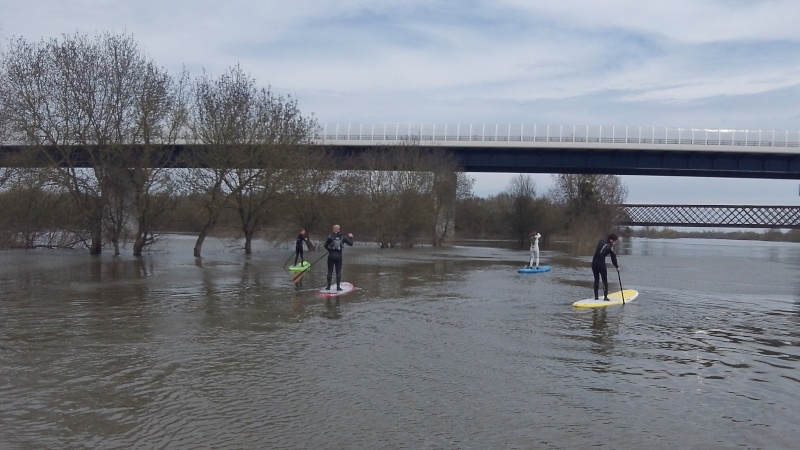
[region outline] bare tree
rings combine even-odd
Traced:
[[[417,141],[411,141],[399,146],[392,146],[372,151],[360,160],[364,170],[347,172],[341,179],[347,189],[347,198],[356,199],[361,203],[359,223],[373,233],[373,238],[384,248],[400,245],[409,247],[418,242],[422,237],[439,244],[452,224],[458,178],[453,175],[457,168],[452,157],[444,148],[419,146]]]
[[[90,254],[101,253],[104,233],[119,255],[119,244],[132,212],[138,219],[142,217],[141,202],[152,193],[153,179],[161,172],[149,168],[154,159],[151,154],[156,145],[174,142],[180,121],[180,107],[170,76],[144,56],[130,36],[103,34],[91,39],[86,35],[76,35],[31,44],[22,39],[12,40],[9,51],[2,60],[3,91],[0,97],[13,140],[39,148],[55,169],[54,179],[72,195],[80,213],[86,219],[91,233]],[[139,220],[138,236],[153,236],[145,221]],[[137,238],[133,253],[139,254],[149,240]],[[144,146],[138,151],[131,151],[131,145]]]
[[[383,248],[393,246],[398,240],[394,225],[395,219],[395,201],[393,197],[393,174],[389,169],[389,162],[383,152],[376,152],[365,157],[363,162],[368,170],[354,171],[348,171],[340,174],[340,185],[343,190],[344,196],[354,207],[349,209],[350,216],[348,222],[356,224],[357,227],[369,232],[373,239]],[[336,207],[331,213],[332,219],[336,222],[345,222],[338,215],[340,210]]]
[[[424,163],[415,168],[413,163],[406,167],[398,167],[399,170],[392,172],[393,178],[391,202],[393,207],[392,216],[394,220],[392,228],[400,240],[399,242],[402,246],[411,247],[425,235],[435,229],[435,217],[433,213],[435,209],[433,191],[436,175],[431,171],[432,167]],[[412,157],[408,159],[400,159],[401,165],[420,160],[411,156],[416,152],[410,151],[405,157]]]
[[[140,90],[136,120],[139,125],[137,131],[140,136],[137,140],[142,143],[135,162],[126,168],[126,180],[133,188],[132,210],[136,225],[136,231],[133,247],[133,256],[141,256],[145,248],[157,241],[161,217],[174,206],[178,180],[172,170],[168,168],[173,156],[169,148],[179,140],[181,131],[187,120],[188,75],[184,71],[179,78],[173,78],[150,63],[146,67]]]
[[[227,170],[221,166],[215,169],[206,168],[202,166],[202,161],[214,162],[215,160],[211,147],[206,147],[192,152],[190,164],[192,168],[183,173],[183,184],[196,201],[202,214],[202,224],[196,240],[193,252],[194,256],[200,258],[202,251],[202,247],[211,230],[215,227],[222,213],[223,209],[227,206],[229,201],[224,190],[224,177]]]
[[[492,238],[508,238],[508,231],[505,220],[508,209],[507,194],[500,194],[487,198],[472,196],[460,199],[457,204],[458,219],[455,223],[455,229],[460,237],[487,239]]]
[[[529,174],[518,174],[511,179],[505,192],[508,200],[508,209],[506,217],[506,222],[509,230],[517,241],[520,246],[523,246],[531,230],[535,229],[536,223],[536,198],[535,183]]]
[[[623,184],[620,176],[611,175],[563,174],[553,175],[553,186],[550,195],[554,202],[563,207],[567,230],[574,237],[575,251],[581,251],[599,236],[603,236],[613,227],[618,205],[623,204],[627,197],[627,189]]]
[[[91,75],[75,73],[72,66],[92,57],[88,55],[90,47],[83,38],[80,42],[65,40],[64,45],[55,40],[31,44],[22,39],[11,42],[9,52],[4,55],[2,73],[3,77],[2,104],[14,136],[19,142],[38,146],[59,170],[56,174],[58,179],[74,197],[81,213],[89,219],[92,238],[90,253],[100,253],[102,241],[102,204],[99,200],[99,186],[92,171],[80,168],[72,156],[78,152],[77,145],[83,143],[91,129],[92,121],[85,117],[85,102],[79,102],[77,97],[88,95],[87,90],[78,90],[83,77]],[[55,148],[55,152],[48,152],[49,148]]]
[[[261,127],[255,128],[258,132],[256,148],[258,152],[250,161],[249,166],[254,168],[238,168],[225,180],[230,180],[228,188],[232,194],[238,213],[245,241],[244,249],[246,254],[252,253],[252,241],[256,232],[276,216],[277,210],[276,206],[278,194],[286,189],[292,181],[297,179],[296,173],[307,171],[304,149],[310,144],[308,138],[316,125],[313,118],[303,116],[300,112],[296,100],[290,97],[286,98],[272,94],[268,89],[262,89],[255,93],[253,106],[258,112],[254,118]]]
[[[253,111],[251,110],[253,85],[252,81],[244,77],[237,66],[216,80],[206,73],[195,80],[190,105],[188,122],[190,133],[188,137],[191,141],[202,145],[191,154],[192,161],[187,165],[193,168],[188,171],[187,184],[193,192],[197,194],[203,209],[205,220],[194,246],[194,257],[200,257],[205,240],[216,225],[224,209],[230,206],[230,189],[244,188],[242,183],[236,181],[234,170],[237,166],[246,171],[248,156],[255,143],[255,133],[251,131]],[[250,175],[249,180],[255,179],[255,175]]]
[[[313,230],[317,230],[321,227],[323,218],[329,216],[332,212],[333,199],[342,193],[339,173],[329,168],[332,167],[332,158],[328,150],[314,149],[301,156],[299,169],[290,172],[280,199],[280,209],[284,218],[296,228],[305,228],[309,233]]]
[[[194,253],[197,258],[201,255],[202,244],[226,207],[235,207],[245,240],[244,251],[251,254],[253,235],[275,212],[272,207],[276,196],[289,182],[293,170],[297,170],[301,163],[301,149],[316,126],[315,121],[301,114],[294,99],[275,95],[267,88],[259,88],[253,79],[245,75],[237,65],[216,80],[205,74],[196,80],[190,122],[191,140],[205,146],[198,154],[202,157],[194,167],[205,167],[192,172],[194,191],[202,195],[207,220],[196,241]]]

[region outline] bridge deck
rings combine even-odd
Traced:
[[[542,173],[578,173],[749,178],[800,179],[800,130],[742,130],[625,126],[504,125],[468,124],[337,124],[323,126],[313,141],[355,162],[363,152],[394,146],[414,145],[451,151],[466,172]]]
[[[785,179],[800,179],[800,130],[740,130],[626,126],[603,126],[447,124],[338,124],[322,126],[310,139],[315,145],[311,148],[329,149],[338,160],[337,167],[343,169],[364,169],[363,156],[378,149],[418,145],[432,152],[446,151],[454,155],[457,163],[467,172],[523,173],[567,173]],[[180,155],[197,150],[198,145],[182,144],[165,146],[154,153],[152,165],[181,167]],[[21,151],[22,146],[0,146],[0,158],[8,165],[12,159],[3,157]],[[75,165],[89,167],[89,158],[79,159],[87,152],[75,151],[70,157]],[[129,145],[133,151],[141,146]]]
[[[317,137],[316,142],[321,145],[340,146],[394,146],[407,142],[414,142],[423,146],[439,146],[445,148],[511,148],[523,150],[540,148],[547,149],[574,149],[652,151],[716,152],[755,153],[761,152],[794,154],[800,152],[800,142],[747,141],[675,139],[599,138],[556,138],[517,139],[471,137],[441,136],[431,136],[413,137],[413,140],[400,135],[396,140],[393,135],[385,139],[371,139],[367,136],[341,136],[329,135]]]
[[[574,173],[597,174],[753,178],[778,179],[800,179],[800,152],[757,152],[683,149],[675,150],[661,147],[657,149],[582,147],[557,145],[539,147],[462,145],[458,144],[427,146],[432,152],[444,150],[451,152],[465,172],[514,173]],[[362,155],[388,146],[379,144],[371,145],[367,143],[348,144],[328,144],[324,145],[341,158],[347,160],[346,165],[356,169]]]

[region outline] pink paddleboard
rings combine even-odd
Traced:
[[[352,292],[355,288],[352,283],[346,282],[341,282],[339,286],[343,289],[340,291],[337,290],[335,284],[332,284],[331,289],[329,290],[323,288],[318,291],[316,295],[323,297],[334,297]]]

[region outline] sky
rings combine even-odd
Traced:
[[[60,38],[65,35],[109,33],[131,35],[146,55],[174,74],[186,68],[194,77],[204,73],[217,77],[237,64],[258,83],[280,94],[294,96],[303,114],[314,116],[321,125],[410,123],[643,126],[797,131],[800,126],[800,4],[795,0],[675,0],[656,2],[636,0],[549,0],[291,0],[136,0],[124,2],[109,0],[0,0],[0,49],[5,49],[10,38],[23,38],[30,42]],[[748,180],[715,178],[623,176],[630,203],[794,205],[800,203],[800,173],[797,180]],[[505,190],[514,174],[472,174],[475,195],[491,196]],[[552,184],[550,174],[533,174],[538,194],[545,194]]]

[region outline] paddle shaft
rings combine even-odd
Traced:
[[[293,252],[283,265],[283,268],[286,269],[286,265],[288,264],[292,257],[293,257],[297,254],[296,250],[295,252]]]
[[[624,293],[624,291],[621,280],[621,276],[618,268],[617,267],[618,276],[620,287],[620,292],[622,299],[622,303],[625,304]]]
[[[305,271],[309,270],[312,266],[318,262],[328,254],[327,250],[322,256],[312,263],[307,267],[293,276],[292,281],[296,281],[303,275]]]

